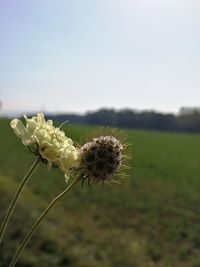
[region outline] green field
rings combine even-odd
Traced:
[[[68,267],[196,267],[200,267],[200,135],[178,134],[136,130],[138,131],[127,131],[128,142],[133,144],[130,151],[133,157],[130,163],[131,169],[127,171],[128,177],[124,179],[122,184],[104,185],[98,184],[93,188],[88,188],[86,182],[83,188],[79,186],[52,211],[34,235],[21,257],[18,267]],[[21,198],[10,223],[3,243],[0,248],[0,267],[7,267],[14,252],[30,226],[53,198],[66,187],[63,173],[56,169],[48,171],[45,165],[41,165],[28,184]],[[35,159],[23,146],[20,141],[13,133],[9,125],[9,121],[1,119],[0,124],[1,149],[0,156],[0,222],[4,214],[20,180]],[[95,129],[84,126],[75,126],[68,124],[64,128],[66,134],[81,144],[84,137]]]

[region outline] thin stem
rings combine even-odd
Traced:
[[[15,255],[9,267],[14,267],[18,260],[23,250],[28,242],[32,236],[34,232],[40,224],[44,218],[49,212],[57,203],[60,200],[65,197],[67,193],[71,191],[73,188],[81,179],[80,177],[76,177],[67,188],[53,200],[42,214],[39,218],[34,224],[31,228],[22,242]]]
[[[33,164],[29,170],[25,175],[18,188],[13,199],[5,216],[0,229],[0,243],[2,242],[5,231],[8,223],[15,208],[17,201],[19,198],[21,194],[24,187],[32,175],[34,171],[38,166],[40,162],[40,158],[38,157]]]

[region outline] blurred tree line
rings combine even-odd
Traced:
[[[116,109],[101,109],[97,111],[88,112],[84,115],[66,114],[52,115],[48,117],[60,122],[68,121],[72,123],[108,126],[126,128],[155,130],[170,131],[198,132],[200,132],[200,108],[188,108],[182,107],[177,114],[170,113],[166,114],[154,111],[138,111],[130,109],[114,110]]]

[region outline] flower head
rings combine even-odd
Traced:
[[[18,119],[12,120],[10,124],[14,131],[17,136],[22,139],[22,143],[34,154],[40,156],[42,161],[50,166],[54,167],[58,167],[62,169],[67,176],[72,168],[79,165],[80,159],[80,154],[78,149],[73,145],[73,141],[69,138],[65,136],[65,133],[58,128],[53,126],[53,121],[49,120],[45,121],[44,114],[42,113],[38,113],[37,116],[33,116],[30,120],[25,115],[26,126]]]
[[[101,136],[97,138],[93,138],[92,140],[81,147],[81,152],[82,160],[80,170],[83,181],[87,179],[89,183],[97,182],[102,181],[103,183],[108,181],[120,170],[124,158],[123,151],[124,147],[120,141],[114,136],[109,135],[107,136]]]

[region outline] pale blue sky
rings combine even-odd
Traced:
[[[196,0],[27,0],[0,0],[0,98],[3,102],[3,111],[51,111],[82,112],[103,107],[147,109],[177,112],[180,106],[200,106],[200,1]]]

